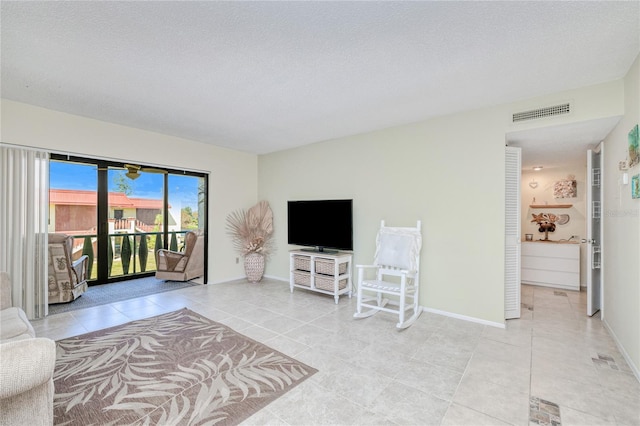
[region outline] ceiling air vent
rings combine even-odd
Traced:
[[[533,110],[515,113],[513,115],[513,121],[514,123],[523,121],[532,120],[566,114],[570,113],[570,106],[569,102],[564,104],[547,107]]]

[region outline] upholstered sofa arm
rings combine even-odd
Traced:
[[[5,272],[0,272],[0,310],[3,310],[12,307],[11,292],[11,284],[9,275]]]
[[[52,380],[55,366],[56,352],[56,346],[53,340],[45,338],[35,338],[8,342],[0,344],[0,357],[2,365],[0,369],[0,399],[9,398],[21,394]]]
[[[188,261],[189,257],[183,253],[176,252],[164,249],[157,250],[157,271],[184,272],[186,266]]]
[[[88,279],[87,275],[88,269],[88,261],[89,259],[87,255],[80,256],[80,258],[73,262],[72,267],[76,275],[78,284],[79,283]]]

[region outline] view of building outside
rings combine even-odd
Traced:
[[[155,271],[155,251],[164,246],[164,173],[142,172],[135,179],[127,178],[125,169],[109,168],[108,173],[108,250],[109,278],[140,273]],[[98,170],[96,165],[61,161],[51,161],[50,168],[49,232],[64,233],[74,236],[73,259],[87,254],[90,259],[90,276],[94,281],[97,277],[98,251],[98,194],[97,190]],[[168,174],[168,241],[166,245],[172,250],[181,250],[184,232],[204,226],[202,218],[206,217],[204,210],[204,178],[186,175]]]

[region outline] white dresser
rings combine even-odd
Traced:
[[[552,287],[570,290],[580,290],[580,243],[528,242],[522,242],[521,253],[521,283]]]

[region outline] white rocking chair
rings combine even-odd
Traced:
[[[419,265],[422,242],[421,229],[421,224],[419,220],[415,228],[386,227],[383,219],[376,241],[376,251],[373,265],[355,265],[358,270],[357,307],[353,318],[365,318],[373,315],[380,311],[390,312],[399,315],[399,321],[396,326],[399,330],[406,328],[414,323],[421,313],[421,309],[419,305]],[[365,279],[365,273],[366,269],[376,269],[376,279]],[[399,300],[390,302],[387,296],[392,296]],[[397,304],[397,309],[386,307]],[[410,318],[405,318],[408,312]],[[362,307],[369,308],[363,311]]]

